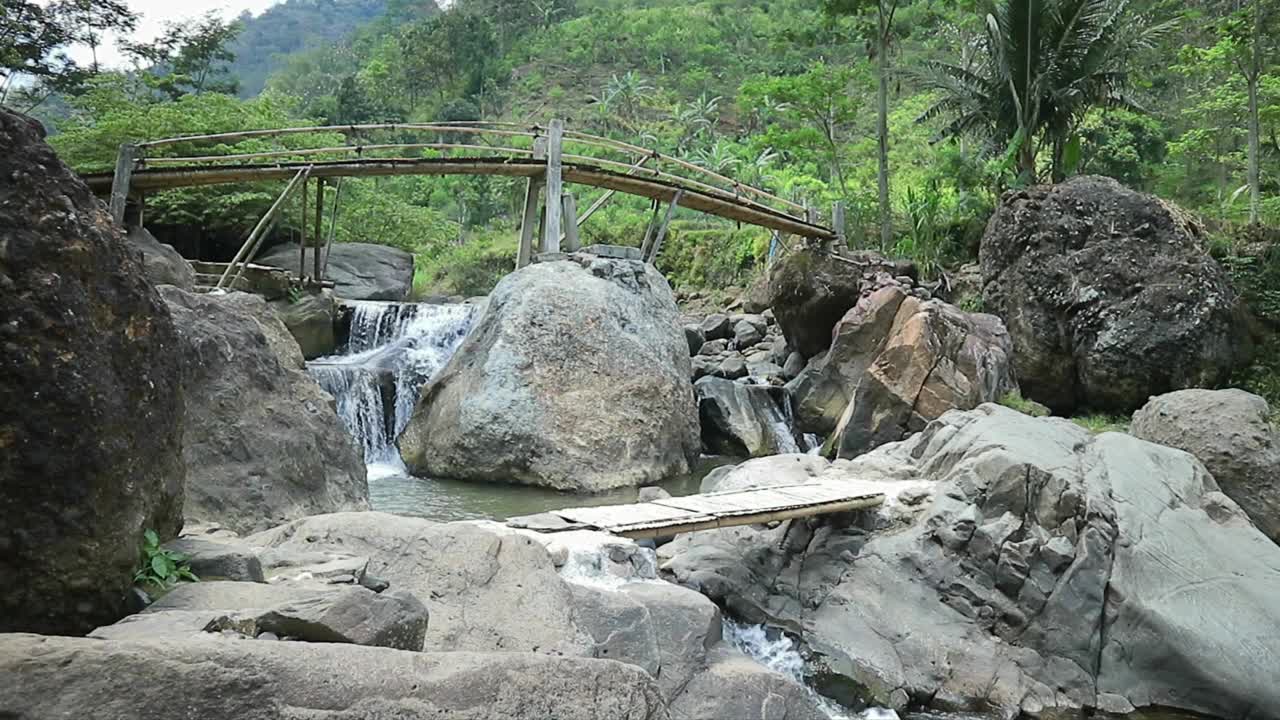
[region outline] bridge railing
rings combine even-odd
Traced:
[[[696,193],[755,212],[783,219],[761,221],[773,225],[776,237],[779,225],[807,235],[842,240],[843,213],[839,205],[832,211],[832,227],[820,226],[820,216],[814,208],[668,154],[610,138],[566,129],[560,120],[545,125],[487,121],[457,121],[433,123],[389,123],[293,127],[181,136],[123,146],[112,182],[111,213],[121,220],[132,173],[139,170],[167,168],[177,172],[194,168],[247,163],[267,163],[266,167],[283,167],[289,162],[322,168],[325,163],[341,163],[346,156],[360,161],[423,162],[423,151],[436,151],[456,160],[455,153],[476,154],[490,162],[528,165],[526,194],[518,266],[528,263],[534,254],[533,238],[540,194],[546,189],[545,213],[542,218],[541,252],[557,252],[566,241],[572,249],[577,243],[577,229],[617,191],[617,182],[584,213],[577,216],[574,199],[563,191],[563,170],[585,167],[617,176],[650,179],[670,187],[663,198],[670,205],[661,219],[656,205],[643,246],[646,261],[656,259],[676,204],[698,199],[685,193]],[[219,145],[221,150],[251,140],[276,139],[306,136],[340,136],[347,144],[316,147],[279,147],[254,151],[193,154],[202,146]],[[439,135],[430,142],[361,142],[375,136],[400,133]],[[265,166],[257,164],[244,168],[246,179]],[[418,157],[402,157],[416,151]]]

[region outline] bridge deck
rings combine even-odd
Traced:
[[[492,175],[531,178],[545,171],[546,162],[505,157],[469,157],[465,158],[370,158],[336,161],[290,162],[244,165],[196,165],[177,167],[145,167],[132,171],[130,185],[132,191],[156,191],[176,188],[242,182],[289,180],[305,167],[310,167],[311,178],[388,176],[393,175]],[[670,203],[677,192],[681,192],[680,206],[731,220],[819,240],[835,240],[834,230],[733,195],[727,191],[713,192],[681,185],[663,179],[621,173],[586,164],[563,163],[563,181],[606,189]],[[95,192],[105,195],[111,191],[114,173],[85,174],[84,179]]]
[[[770,487],[668,498],[645,503],[564,509],[550,512],[566,524],[555,527],[536,527],[516,518],[510,522],[514,525],[549,531],[594,529],[633,539],[665,537],[688,532],[874,508],[884,503],[886,496],[869,485],[846,482],[816,482],[804,484]]]

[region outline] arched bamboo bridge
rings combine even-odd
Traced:
[[[731,220],[822,242],[842,244],[843,208],[838,204],[832,209],[830,226],[822,224],[816,209],[751,186],[686,161],[628,143],[564,129],[563,122],[554,119],[547,127],[490,122],[355,125],[258,130],[169,138],[122,146],[114,172],[86,175],[85,180],[98,194],[110,194],[111,213],[122,222],[127,202],[133,198],[141,209],[147,193],[185,187],[264,181],[289,181],[283,193],[246,240],[231,268],[252,258],[289,196],[301,190],[303,198],[303,237],[307,234],[307,182],[313,179],[322,185],[332,179],[402,175],[493,175],[527,179],[517,267],[527,264],[537,251],[549,253],[578,249],[578,228],[616,192],[654,200],[654,211],[640,252],[646,261],[656,259],[676,206]],[[317,133],[343,134],[347,145],[218,155],[169,155],[173,148],[280,138]],[[376,132],[421,133],[442,137],[434,142],[361,144],[357,141]],[[606,193],[579,216],[574,196],[564,190],[567,183],[605,189]],[[313,248],[322,248],[324,192],[316,192]],[[446,141],[459,134],[481,138],[471,143]],[[382,153],[414,151],[419,157],[386,157]],[[315,279],[323,279],[319,250],[315,254]],[[468,156],[420,157],[423,151]],[[300,266],[302,276],[307,272],[304,241]],[[535,226],[539,226],[540,243],[535,247]],[[505,145],[484,143],[498,137]],[[667,204],[666,213],[659,213],[659,203]],[[334,223],[330,219],[330,242]]]

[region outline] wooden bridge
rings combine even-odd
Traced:
[[[658,538],[702,530],[761,523],[874,508],[884,503],[885,495],[873,485],[854,482],[819,481],[810,483],[674,497],[634,504],[573,508],[508,520],[509,525],[545,532],[556,532],[585,529],[602,531],[634,539]]]
[[[147,193],[192,186],[265,181],[288,181],[287,187],[247,239],[232,266],[251,261],[263,237],[270,232],[288,198],[300,192],[303,198],[300,276],[307,277],[307,182],[313,179],[320,185],[337,180],[338,188],[331,214],[336,216],[342,178],[402,175],[489,175],[527,179],[517,268],[529,263],[536,254],[578,250],[578,229],[617,192],[653,200],[653,213],[641,248],[643,260],[651,262],[658,256],[676,206],[786,234],[843,245],[843,209],[838,203],[831,211],[829,225],[823,224],[816,209],[750,186],[687,161],[624,142],[565,129],[563,122],[554,119],[546,127],[494,122],[380,124],[269,129],[160,139],[121,147],[115,171],[84,176],[96,193],[110,194],[111,213],[122,223],[128,202],[143,210]],[[347,144],[332,147],[279,149],[229,154],[210,154],[210,150],[247,140],[266,141],[324,133],[342,134]],[[314,279],[323,279],[324,191],[318,190],[314,216]],[[580,216],[574,195],[565,190],[568,183],[607,190]],[[430,142],[364,144],[360,141],[375,133],[434,135]],[[479,138],[473,142],[455,142],[455,136]],[[328,242],[332,242],[334,219],[330,217]],[[225,280],[235,281],[231,267]],[[443,156],[423,157],[428,150]],[[535,226],[541,239],[535,248]]]

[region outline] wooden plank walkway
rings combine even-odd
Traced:
[[[564,525],[549,526],[527,523],[521,518],[512,518],[511,525],[549,532],[585,529],[598,530],[633,539],[664,537],[701,530],[753,524],[874,508],[884,503],[886,497],[870,484],[843,482],[820,482],[693,495],[632,504],[575,508],[551,511],[550,515],[564,521]]]

